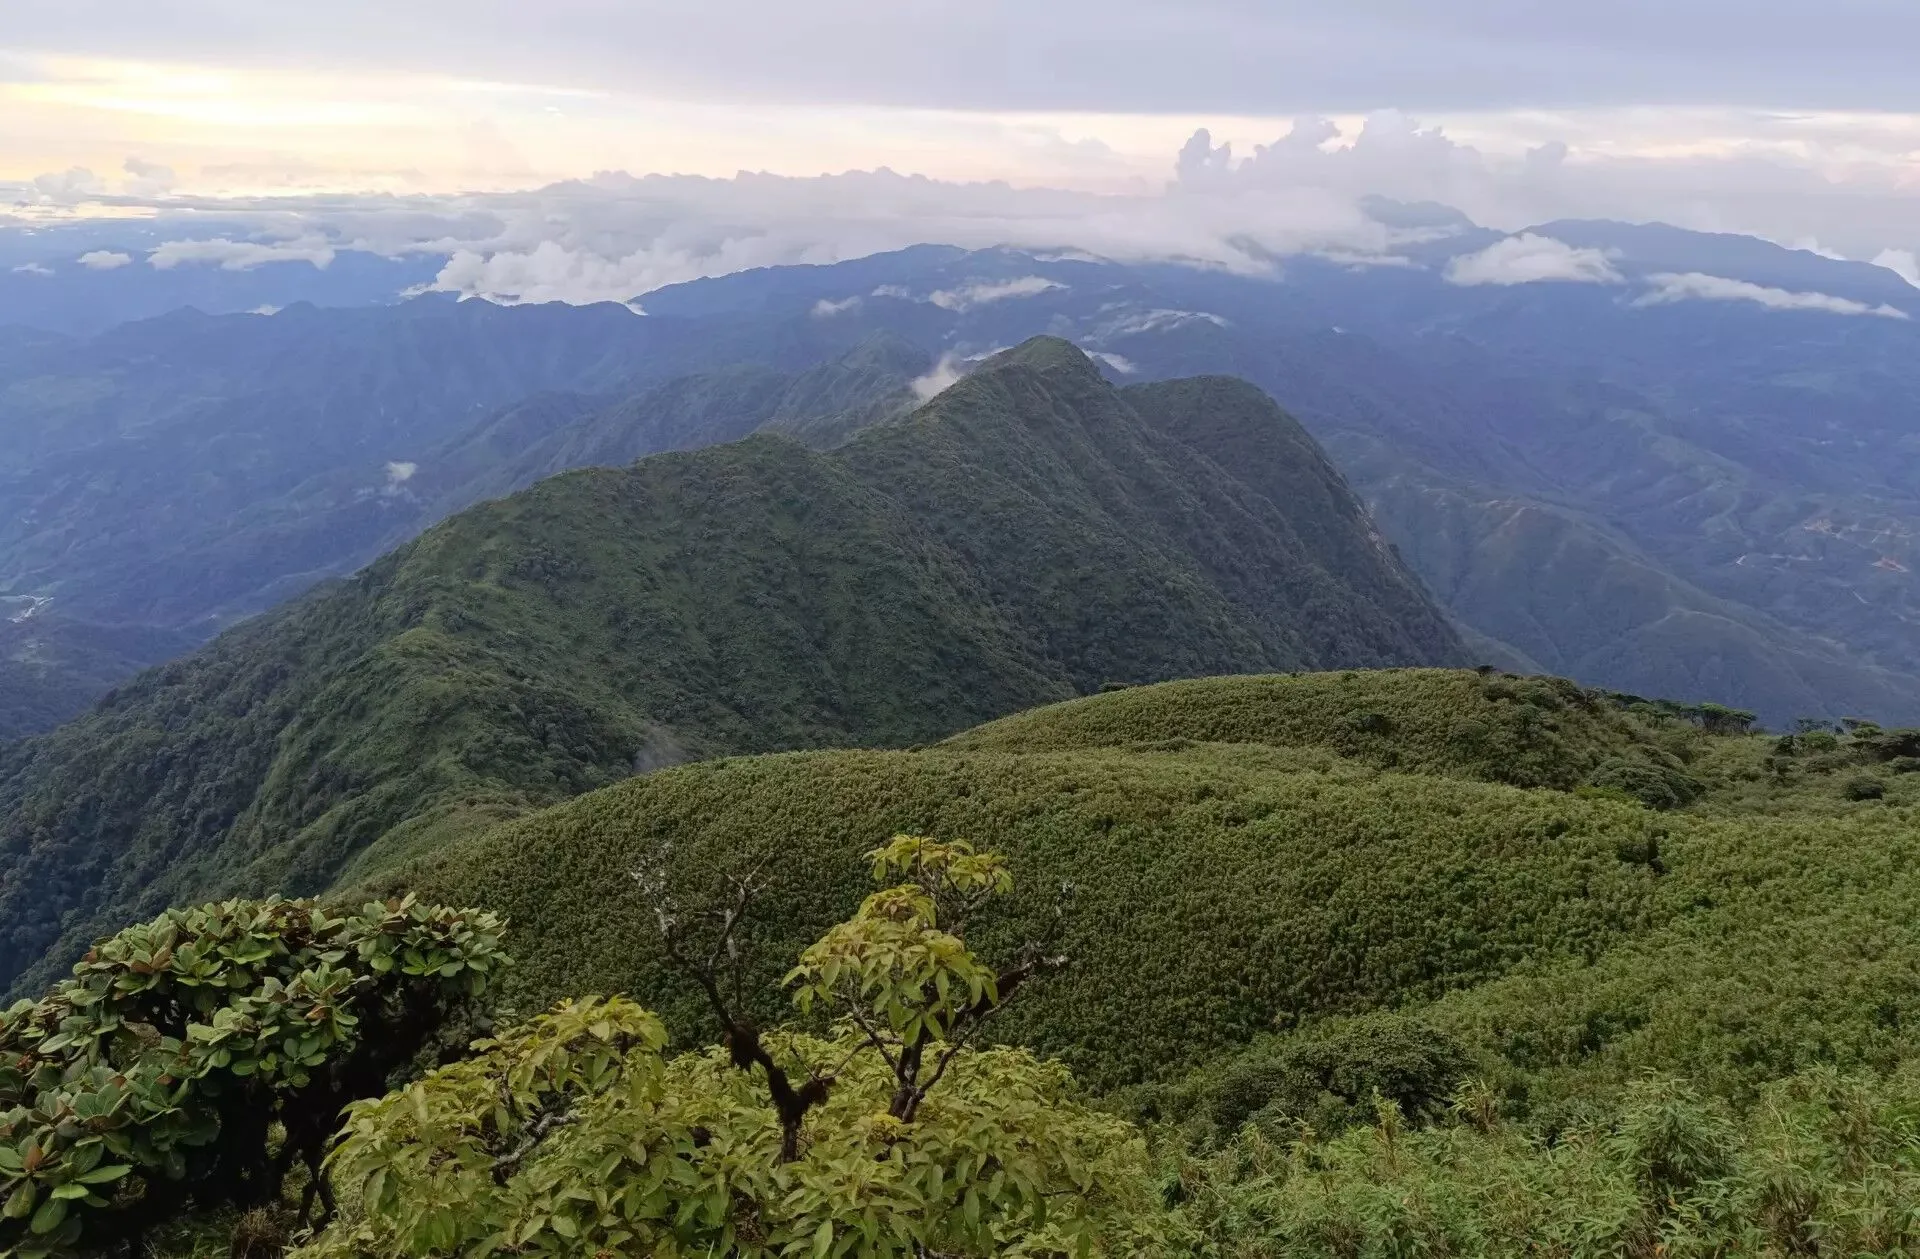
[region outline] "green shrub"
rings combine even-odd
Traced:
[[[1165,1151],[1169,1183],[1197,1254],[1275,1259],[1323,1259],[1327,1256],[1461,1255],[1487,1259],[1615,1259],[1619,1256],[1911,1255],[1920,1249],[1920,1096],[1911,1077],[1890,1082],[1817,1070],[1771,1086],[1762,1104],[1739,1116],[1678,1080],[1654,1077],[1637,1082],[1604,1118],[1549,1144],[1524,1127],[1475,1111],[1476,1122],[1409,1132],[1395,1108],[1384,1106],[1377,1121],[1330,1140],[1279,1145],[1256,1124],[1216,1153],[1173,1147]]]
[[[409,897],[338,917],[307,901],[234,902],[169,913],[98,944],[47,998],[14,1004],[0,1022],[0,1248],[23,1259],[103,1250],[130,1241],[185,1207],[253,1206],[278,1199],[288,1166],[298,1158],[314,1173],[344,1103],[384,1091],[389,1074],[420,1052],[454,1009],[483,990],[505,959],[498,946],[502,923],[490,914],[421,906]],[[284,1130],[277,1150],[269,1147],[274,1126]]]
[[[1877,779],[1863,776],[1851,779],[1843,786],[1842,793],[1846,799],[1859,802],[1883,799],[1886,793],[1885,784]]]
[[[1069,1073],[1022,1050],[972,1048],[983,1021],[1044,956],[1023,954],[990,968],[960,935],[972,913],[1013,885],[997,856],[905,836],[869,855],[882,882],[899,878],[805,952],[787,980],[803,1014],[813,1007],[832,1020],[828,1035],[763,1035],[728,1009],[714,965],[732,952],[743,894],[717,930],[703,912],[684,917],[673,892],[642,868],[675,954],[707,984],[728,1041],[707,1051],[665,1058],[666,1026],[626,998],[574,1000],[481,1046],[479,1057],[442,1069],[401,1091],[353,1106],[344,1139],[329,1161],[350,1207],[300,1259],[488,1253],[776,1256],[958,1256],[1148,1255],[1162,1251],[1164,1222],[1152,1196],[1144,1140],[1128,1123],[1074,1101]],[[696,934],[716,952],[682,954]]]
[[[1671,810],[1692,803],[1705,791],[1704,784],[1680,770],[1655,763],[1614,758],[1607,761],[1589,778],[1588,784],[1597,788],[1617,790],[1656,810]]]
[[[1208,1115],[1223,1132],[1232,1133],[1258,1111],[1308,1123],[1318,1132],[1332,1134],[1374,1117],[1377,1097],[1390,1101],[1416,1122],[1430,1122],[1445,1113],[1449,1098],[1471,1066],[1461,1042],[1448,1034],[1398,1014],[1381,1013],[1339,1022],[1287,1042],[1275,1053],[1238,1062],[1223,1073],[1208,1099]]]

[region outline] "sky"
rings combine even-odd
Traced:
[[[241,0],[0,0],[0,210],[21,220],[66,214],[258,212],[257,229],[307,252],[357,241],[467,253],[470,277],[498,258],[567,293],[744,261],[821,259],[922,238],[1209,256],[1252,231],[1271,247],[1332,240],[1365,249],[1369,229],[1350,207],[1364,193],[1443,201],[1505,230],[1562,217],[1657,219],[1899,264],[1920,248],[1920,4],[1913,0],[1316,0],[701,0],[329,0],[324,9]],[[919,187],[820,177],[881,170],[927,177]],[[703,176],[723,184],[622,182],[607,172]]]

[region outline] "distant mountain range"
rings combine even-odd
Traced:
[[[869,426],[825,454],[779,431],[610,469],[577,470],[459,513],[361,572],[233,629],[188,658],[145,673],[54,734],[0,748],[0,983],[46,961],[36,983],[99,929],[165,905],[240,890],[318,890],[539,806],[679,760],[819,746],[911,746],[1029,706],[1119,685],[1215,674],[1466,663],[1470,655],[1324,455],[1294,420],[1245,382],[1212,377],[1116,389],[1069,343],[1044,337],[997,356],[920,408]],[[862,404],[865,355],[781,386],[757,374],[724,376],[769,415],[807,427],[781,405],[834,395]],[[634,415],[697,415],[661,405]],[[594,415],[566,432],[596,433]]]
[[[184,311],[83,339],[15,328],[0,340],[0,595],[43,597],[59,622],[201,636],[368,561],[453,511],[561,470],[734,439],[768,426],[829,447],[1002,348],[1043,333],[1071,338],[1123,383],[1208,373],[1240,376],[1274,395],[1323,445],[1485,659],[1628,691],[1677,695],[1752,708],[1776,725],[1804,715],[1920,722],[1920,322],[1920,292],[1889,270],[1740,238],[1647,225],[1565,221],[1509,235],[1480,228],[1444,207],[1373,204],[1399,243],[1385,256],[1278,259],[1271,275],[928,246],[827,267],[776,267],[648,293],[643,318],[620,306],[511,308],[432,297],[389,306],[210,317]],[[42,651],[35,676],[66,701],[12,720],[21,730],[70,714],[126,661],[75,648],[57,661]]]

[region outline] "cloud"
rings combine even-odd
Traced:
[[[1219,315],[1206,312],[1164,309],[1131,311],[1118,316],[1100,327],[1095,334],[1101,340],[1170,330],[1198,322],[1208,323],[1222,328],[1230,326],[1230,321]]]
[[[279,313],[282,307],[271,304],[263,304],[250,309],[247,313],[263,317],[270,317]]]
[[[381,492],[389,496],[398,494],[404,485],[418,473],[418,464],[414,462],[395,461],[385,464],[386,482]]]
[[[978,306],[1006,300],[1026,298],[1067,287],[1061,283],[1038,276],[1027,276],[1003,282],[976,282],[954,290],[941,290],[933,293],[926,299],[932,304],[946,310],[958,312]]]
[[[39,263],[30,262],[10,268],[12,272],[18,274],[25,274],[41,276],[51,276],[55,274],[53,270]]]
[[[39,175],[32,180],[32,187],[43,200],[57,205],[70,205],[95,198],[105,190],[103,182],[90,170],[84,167],[76,166],[62,172],[52,172]]]
[[[823,299],[817,301],[811,310],[812,317],[819,319],[831,318],[858,308],[863,300],[858,296],[852,296],[838,301]]]
[[[925,375],[911,382],[911,387],[917,398],[924,402],[943,392],[961,379],[963,362],[958,356],[950,352],[943,355],[937,364]]]
[[[1270,273],[1279,257],[1327,248],[1377,253],[1389,234],[1349,201],[1309,190],[1247,192],[1219,198],[1156,195],[1104,195],[1060,190],[943,182],[882,171],[799,179],[747,173],[727,181],[689,177],[603,175],[524,193],[471,198],[442,229],[454,240],[422,241],[432,222],[423,204],[404,233],[396,229],[397,211],[348,222],[331,206],[314,216],[341,248],[358,237],[389,253],[437,247],[451,254],[431,289],[504,301],[626,301],[663,286],[757,267],[829,264],[928,242],[973,249],[1003,247],[1049,253],[1069,248],[1120,261],[1181,260],[1248,273]],[[956,306],[1033,296],[1053,280],[1022,278],[953,286],[938,299]],[[881,286],[875,297],[904,296]]]
[[[125,193],[133,197],[155,198],[164,196],[171,191],[177,182],[176,172],[170,167],[135,157],[129,157],[123,162],[122,169],[128,177],[123,183]]]
[[[1112,353],[1099,351],[1088,351],[1089,357],[1104,363],[1115,371],[1123,375],[1136,375],[1139,369],[1135,363],[1120,355]]]
[[[1920,289],[1920,255],[1913,250],[1886,249],[1872,259],[1874,264],[1892,271],[1901,276],[1910,285]]]
[[[1645,307],[1695,300],[1752,302],[1772,310],[1821,312],[1851,316],[1871,316],[1902,320],[1911,318],[1907,313],[1888,304],[1876,306],[1832,295],[1815,292],[1795,292],[1727,278],[1698,273],[1675,274],[1663,273],[1647,277],[1653,287],[1635,301],[1633,305]]]
[[[1508,286],[1547,282],[1614,284],[1623,280],[1604,251],[1596,249],[1577,248],[1550,237],[1528,233],[1506,238],[1480,252],[1451,259],[1444,276],[1449,283],[1460,286]]]
[[[81,255],[77,260],[80,265],[91,270],[102,271],[114,270],[132,264],[133,258],[129,253],[107,250],[94,250]]]
[[[117,212],[143,216],[163,240],[224,232],[218,241],[172,240],[153,254],[156,265],[252,266],[296,258],[320,266],[339,249],[445,258],[430,289],[501,301],[630,302],[661,286],[758,267],[833,263],[918,244],[1017,249],[1040,257],[1087,256],[1124,262],[1178,262],[1248,274],[1276,274],[1292,256],[1317,255],[1345,265],[1403,266],[1412,247],[1460,235],[1478,221],[1527,236],[1527,225],[1574,217],[1675,221],[1682,226],[1793,241],[1808,236],[1852,257],[1896,256],[1920,246],[1920,198],[1904,165],[1861,162],[1840,173],[1798,151],[1852,151],[1866,144],[1853,122],[1762,121],[1772,140],[1729,156],[1623,157],[1605,134],[1538,135],[1524,149],[1479,147],[1409,116],[1388,110],[1356,123],[1304,116],[1269,143],[1239,147],[1196,132],[1162,182],[1119,194],[933,179],[881,170],[799,178],[748,172],[729,179],[608,173],[521,191],[462,195],[291,195],[232,198],[173,192],[162,198],[99,197]],[[1920,117],[1904,133],[1891,121],[1873,143],[1905,163],[1920,146]],[[1480,263],[1513,277],[1522,245],[1508,244]],[[1604,274],[1604,258],[1571,266],[1590,280]],[[944,301],[975,302],[967,284],[954,283]],[[37,185],[19,194],[27,204],[49,204]],[[882,285],[871,296],[927,299]],[[93,184],[61,177],[66,192]]]
[[[171,270],[184,265],[215,265],[227,271],[248,271],[267,264],[283,262],[307,262],[317,269],[323,270],[330,266],[336,255],[335,248],[322,240],[312,240],[272,243],[233,240],[222,237],[208,240],[178,240],[164,243],[150,253],[148,261],[157,270]]]

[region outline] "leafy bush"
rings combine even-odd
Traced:
[[[1238,1062],[1221,1075],[1209,1098],[1208,1113],[1220,1130],[1230,1134],[1258,1112],[1267,1111],[1275,1117],[1303,1121],[1320,1133],[1335,1134],[1354,1124],[1372,1120],[1378,1099],[1385,1098],[1416,1122],[1427,1123],[1445,1114],[1449,1099],[1472,1064],[1463,1047],[1454,1037],[1399,1014],[1381,1013],[1340,1022],[1286,1042],[1277,1053]]]
[[[1842,793],[1847,800],[1862,802],[1882,799],[1886,793],[1886,785],[1879,780],[1871,777],[1861,776],[1849,780],[1842,789]]]
[[[480,1056],[435,1072],[401,1092],[356,1105],[330,1164],[350,1207],[300,1259],[488,1253],[710,1255],[1017,1256],[1155,1253],[1162,1243],[1143,1139],[1128,1123],[1075,1102],[1067,1070],[1016,1049],[976,1049],[968,1042],[1037,954],[991,969],[956,933],[973,910],[1012,886],[997,856],[905,836],[871,855],[882,879],[905,876],[808,949],[788,979],[800,1006],[837,1014],[827,1035],[763,1035],[731,1013],[710,964],[682,954],[708,984],[728,1034],[726,1045],[666,1059],[667,1030],[657,1017],[625,998],[574,1000],[481,1046]],[[740,880],[741,899],[719,909],[723,927],[704,938],[726,958],[754,882]],[[662,898],[661,929],[678,950],[690,922]]]
[[[168,913],[96,945],[47,998],[16,1003],[0,1022],[0,1191],[0,1249],[23,1258],[97,1250],[131,1240],[187,1204],[248,1206],[276,1199],[294,1159],[315,1170],[344,1103],[384,1091],[390,1073],[418,1054],[454,1008],[482,991],[501,965],[501,922],[490,914],[422,906],[409,897],[338,918],[309,901],[233,902]],[[284,1129],[278,1150],[269,1147],[273,1126]]]
[[[1864,727],[1855,731],[1853,741],[1858,748],[1875,759],[1889,761],[1899,758],[1920,758],[1920,729],[1903,729],[1884,730],[1877,727]]]
[[[1588,780],[1590,786],[1621,791],[1653,809],[1670,810],[1690,804],[1705,791],[1704,784],[1679,769],[1655,763],[1629,761],[1622,758],[1613,758],[1604,763]]]

